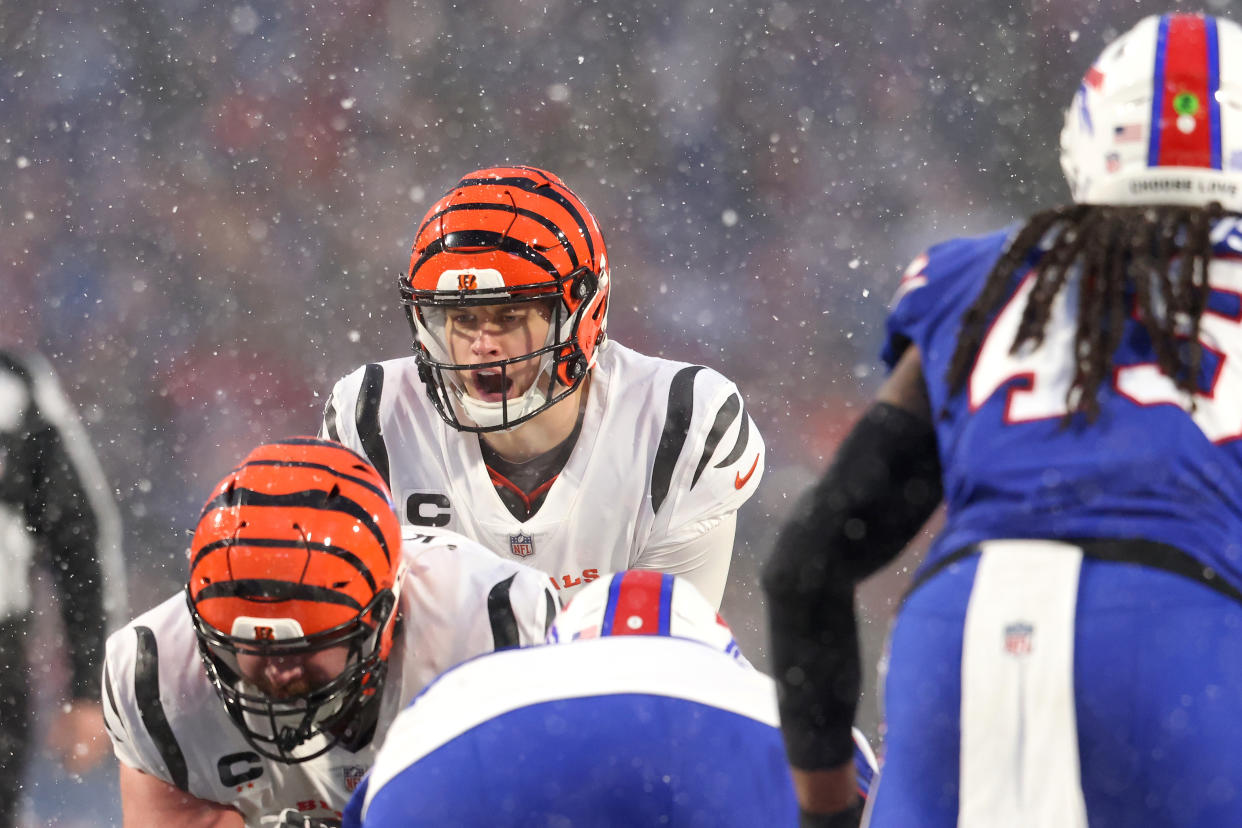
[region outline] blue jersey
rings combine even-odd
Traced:
[[[1134,318],[1128,319],[1111,377],[1104,380],[1099,396],[1100,414],[1096,422],[1062,422],[1072,375],[1077,289],[1073,276],[1054,304],[1042,346],[1015,354],[1009,352],[1033,280],[1025,269],[1012,275],[1009,292],[987,333],[965,389],[951,396],[945,380],[964,311],[972,304],[1006,245],[1008,232],[940,243],[914,262],[901,282],[888,321],[883,358],[891,368],[910,342],[919,347],[933,414],[943,472],[947,519],[923,566],[930,566],[960,548],[988,538],[1140,538],[1176,546],[1242,589],[1242,323],[1242,232],[1236,219],[1224,219],[1213,229],[1214,256],[1209,275],[1212,291],[1201,324],[1203,368],[1193,406],[1157,368],[1149,336]]]
[[[599,826],[626,825],[712,826],[797,825],[798,809],[779,731],[774,686],[768,677],[697,641],[656,636],[624,636],[510,651],[471,661],[447,673],[423,693],[394,723],[371,771],[345,811],[345,825],[387,828],[398,826],[549,825]],[[870,787],[874,759],[860,742],[860,789]]]

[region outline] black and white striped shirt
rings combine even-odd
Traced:
[[[0,351],[0,564],[6,577],[0,578],[0,621],[19,623],[35,608],[30,574],[36,562],[43,564],[50,573],[65,627],[73,698],[98,698],[103,646],[110,619],[120,619],[126,607],[126,588],[120,550],[120,525],[111,487],[106,480],[84,430],[45,358]]]

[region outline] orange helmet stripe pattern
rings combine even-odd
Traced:
[[[431,258],[444,253],[477,254],[495,250],[525,260],[553,279],[565,277],[584,266],[598,274],[605,265],[603,236],[596,221],[585,205],[556,175],[533,167],[495,167],[466,175],[432,207],[416,234],[408,277],[416,289],[435,289],[436,272],[425,285],[418,272]],[[541,281],[532,274],[514,280],[523,284]]]
[[[204,622],[228,635],[237,616],[294,618],[309,636],[354,621],[380,590],[392,590],[400,556],[400,530],[386,486],[368,462],[338,443],[302,437],[258,448],[218,485],[202,511],[192,546],[189,588],[191,600]]]

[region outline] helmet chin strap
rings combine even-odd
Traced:
[[[544,385],[545,381],[549,387],[555,380],[552,355],[546,353],[540,357],[540,367],[530,386],[523,394],[516,398],[492,402],[479,400],[471,396],[464,387],[454,386],[456,399],[462,410],[473,422],[477,427],[494,428],[503,424],[506,420],[506,408],[509,421],[516,420],[544,406],[548,399],[548,392]],[[550,344],[553,333],[550,329],[548,339]]]
[[[508,419],[512,420],[520,418],[544,405],[547,400],[547,393],[540,387],[540,383],[537,379],[525,393],[514,399],[492,402],[477,400],[464,391],[458,391],[457,400],[464,412],[477,426],[489,428],[501,425],[506,419],[505,414],[507,409]]]

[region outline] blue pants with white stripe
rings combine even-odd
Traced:
[[[1040,717],[1040,698],[1023,704],[1029,720],[1012,732],[1029,736],[1062,727],[1076,728],[1078,773],[1070,779],[1080,785],[1087,823],[1093,828],[1129,826],[1195,828],[1242,825],[1242,604],[1192,579],[1143,566],[1084,558],[1079,572],[1072,639],[1072,707],[1068,717]],[[894,627],[885,693],[886,743],[882,774],[871,801],[870,828],[958,828],[962,797],[963,733],[962,683],[964,626],[980,557],[969,556],[931,577],[909,596]],[[1026,772],[1003,763],[975,784],[1006,784],[1005,775]],[[1013,641],[996,638],[997,649],[1022,650],[1020,629]],[[1022,825],[1041,826],[1049,822],[1023,815]],[[982,686],[967,698],[985,698],[990,689]],[[1050,792],[1027,790],[1031,802]],[[967,820],[959,828],[985,823]],[[1037,631],[1033,646],[1042,646]]]

